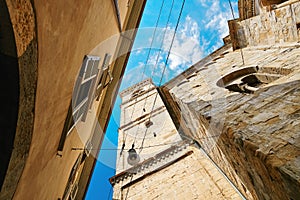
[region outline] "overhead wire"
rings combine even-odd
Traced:
[[[167,21],[166,25],[164,29],[163,38],[160,46],[159,49],[158,55],[156,57],[155,66],[153,68],[150,78],[152,79],[154,77],[154,73],[156,69],[156,67],[158,63],[162,50],[166,34],[167,30],[169,26],[170,17],[174,6],[174,0],[172,0],[172,4],[171,7]],[[145,104],[146,106],[147,98],[151,95],[149,94],[148,94],[145,99],[145,103],[144,104],[143,109],[145,109]],[[152,86],[149,86],[149,90],[150,88]]]
[[[150,49],[149,47],[148,52],[146,59],[145,66],[144,64],[144,69],[142,75],[142,80],[144,79],[145,71],[146,71],[146,67],[149,61],[150,55],[152,48],[153,44],[155,40],[156,33],[158,25],[161,15],[163,6],[164,6],[165,0],[163,0],[162,4],[160,8],[159,14],[156,22],[154,31],[152,37],[150,45]]]
[[[158,87],[160,87],[162,82],[165,71],[168,64],[169,58],[173,45],[178,28],[179,24],[182,14],[185,3],[185,0],[183,0],[180,11],[177,21],[173,36],[172,37],[171,43],[169,48],[167,56],[165,61],[164,66],[161,77],[159,82]],[[151,111],[150,110],[150,115],[148,119],[150,122],[150,120],[152,116],[156,101],[157,101],[158,93],[158,91],[155,96]],[[147,128],[142,139],[142,140],[140,152],[143,150],[143,147],[147,131]]]
[[[161,49],[164,43],[164,41],[166,34],[167,29],[169,25],[171,15],[173,10],[174,4],[174,0],[172,0],[172,2],[169,14],[167,20],[164,32],[163,37],[159,50],[159,54],[157,56],[156,62],[155,66],[154,66],[151,74],[151,78],[153,77],[156,66],[158,62],[159,57],[161,52]],[[148,91],[148,94],[146,96],[143,107],[141,115],[142,115],[144,111],[145,113],[145,109],[148,97],[151,95],[150,92],[151,91]],[[135,143],[136,139],[140,126],[139,125],[134,139],[134,143]],[[150,90],[151,86],[152,85],[149,85],[148,90],[149,90]],[[148,129],[148,127],[146,127],[146,132]],[[148,57],[147,59],[149,59]]]
[[[149,148],[161,146],[165,146],[179,143],[178,141],[176,142],[164,143],[160,144],[152,145],[144,147],[142,148]],[[113,151],[117,150],[120,150],[120,148],[104,148],[102,149],[101,147],[101,150],[115,150]],[[72,150],[83,150],[83,148],[72,148]],[[138,147],[135,149],[139,149],[142,147]],[[90,149],[93,150],[99,150],[97,149]],[[123,149],[126,150],[130,150],[128,149]]]
[[[142,81],[146,70],[146,68],[149,58],[152,47],[155,37],[156,33],[160,18],[161,18],[161,14],[165,3],[165,0],[163,0],[161,5],[160,8],[158,17],[156,21],[155,28],[153,33],[151,42],[150,47],[148,51],[148,53],[145,65],[144,64],[144,69],[142,73]],[[120,152],[120,157],[122,154],[123,150],[125,147],[127,136],[127,134],[124,134],[123,137],[123,141],[122,148]],[[133,109],[131,114],[130,121],[131,122],[133,117],[136,105],[137,99],[136,97],[135,101],[136,101],[133,106]]]
[[[162,74],[159,81],[158,87],[161,86],[162,81],[167,67],[171,51],[174,42],[178,27],[182,14],[183,9],[185,4],[185,0],[183,0],[180,11],[177,21],[174,33],[172,37],[171,45],[170,46],[168,52],[167,57],[165,61],[163,69]],[[142,77],[144,77],[147,65],[150,57],[150,54],[155,37],[159,19],[158,17],[156,25],[152,38],[150,47],[147,55],[146,64],[144,65],[144,69],[142,75]],[[149,122],[151,118],[152,117],[154,108],[157,100],[158,94],[159,93],[156,93],[150,114],[149,119],[148,117]],[[152,79],[154,71],[158,63],[159,58],[164,40],[165,39],[163,39],[161,45],[159,53],[156,58],[156,63],[154,67],[151,76]],[[145,139],[147,133],[148,127],[146,127],[146,128],[141,145],[140,150],[141,151],[142,151]],[[232,17],[235,19],[234,13],[231,2],[232,1],[228,0],[231,9]],[[137,135],[139,130],[139,126],[136,132],[133,144],[133,146],[136,141]],[[172,11],[174,1],[172,1],[172,5],[169,13],[168,22]],[[143,111],[145,108],[145,106],[148,98],[150,94],[149,93],[145,100],[144,106],[143,107]],[[163,1],[160,11],[159,17],[160,17],[162,9],[164,3]],[[241,53],[242,59],[244,64],[243,54],[241,48]],[[163,38],[165,38],[166,29],[165,28],[164,36]],[[167,22],[166,27],[168,24]],[[124,147],[121,148],[124,149]],[[136,105],[135,103],[134,106]],[[132,114],[131,117],[132,119]]]
[[[177,141],[175,142],[164,143],[153,145],[151,145],[143,147],[139,147],[135,148],[137,149],[144,148],[142,149],[156,147],[160,146],[164,146],[178,144],[182,141]],[[220,136],[220,134],[216,134],[218,135],[213,135],[205,137],[201,137],[197,138],[199,140],[215,138]],[[101,150],[111,150],[113,151],[120,150],[120,148],[101,148]],[[182,134],[180,135],[188,140],[192,140],[192,139]],[[84,150],[84,148],[73,148],[70,150]],[[99,148],[93,148],[90,150],[99,150]],[[123,149],[126,150],[130,150],[128,149]]]

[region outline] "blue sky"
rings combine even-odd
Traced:
[[[169,80],[177,75],[199,60],[223,45],[222,38],[228,35],[228,29],[227,20],[232,19],[232,16],[228,0],[219,1],[209,0],[186,0],[174,42],[171,51],[166,72],[163,77],[163,83]],[[157,85],[159,81],[174,31],[182,2],[181,0],[175,0],[174,5],[170,16],[169,25],[167,22],[172,2],[171,0],[165,0],[156,32],[152,45],[153,48],[148,51],[153,38],[154,29],[163,0],[148,0],[144,12],[132,51],[130,56],[122,83],[120,91],[148,77],[152,78]],[[116,153],[113,149],[117,149],[118,132],[117,134],[120,117],[120,110],[119,106],[121,101],[118,96],[106,133],[103,143],[88,190],[86,200],[97,200],[112,199],[112,190],[108,179],[115,174],[115,165],[117,157]],[[237,18],[237,0],[231,0],[235,14]],[[162,38],[164,38],[164,42],[162,44]],[[144,68],[146,73],[143,74]],[[149,53],[149,59],[147,59]]]

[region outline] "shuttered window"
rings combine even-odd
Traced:
[[[58,152],[63,150],[64,143],[67,136],[72,130],[79,121],[85,121],[86,116],[92,102],[94,98],[97,78],[101,77],[101,71],[98,67],[100,58],[96,56],[91,56],[87,55],[89,56],[85,56],[77,79],[74,88],[71,102],[68,111],[59,145]]]

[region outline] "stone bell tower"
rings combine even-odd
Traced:
[[[218,169],[201,148],[196,146],[192,140],[179,134],[160,96],[156,87],[149,78],[123,91],[120,95],[122,99],[121,110],[121,118],[119,132],[119,149],[116,168],[116,175],[109,180],[114,187],[114,192],[113,199],[201,199],[205,198],[214,199],[243,199],[243,197]]]

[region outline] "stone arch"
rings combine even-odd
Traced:
[[[0,147],[1,151],[0,158],[0,185],[2,186],[8,166],[13,147],[13,143],[16,129],[18,112],[19,90],[19,74],[18,65],[17,54],[13,30],[8,11],[5,1],[1,1],[0,4],[0,36],[0,73],[2,74],[0,87],[2,92],[0,100],[0,110],[1,108],[0,117]]]
[[[1,18],[0,27],[0,53],[1,71],[2,76],[0,86],[2,90],[0,101],[1,101],[0,124],[1,140],[0,147],[2,151],[1,164],[1,186],[0,199],[12,199],[23,171],[28,155],[30,147],[34,123],[34,117],[35,97],[37,82],[37,51],[36,28],[36,22],[33,5],[31,1],[22,0],[18,1],[7,0],[0,2],[0,12]],[[2,160],[6,164],[2,165]],[[3,140],[5,144],[1,145]],[[7,110],[4,112],[1,110]]]
[[[244,93],[252,93],[259,89],[261,86],[266,85],[290,73],[291,73],[292,70],[283,68],[269,67],[265,67],[251,66],[252,67],[247,67],[236,70],[231,72],[224,76],[216,82],[217,86],[225,88],[229,90],[230,91]]]

